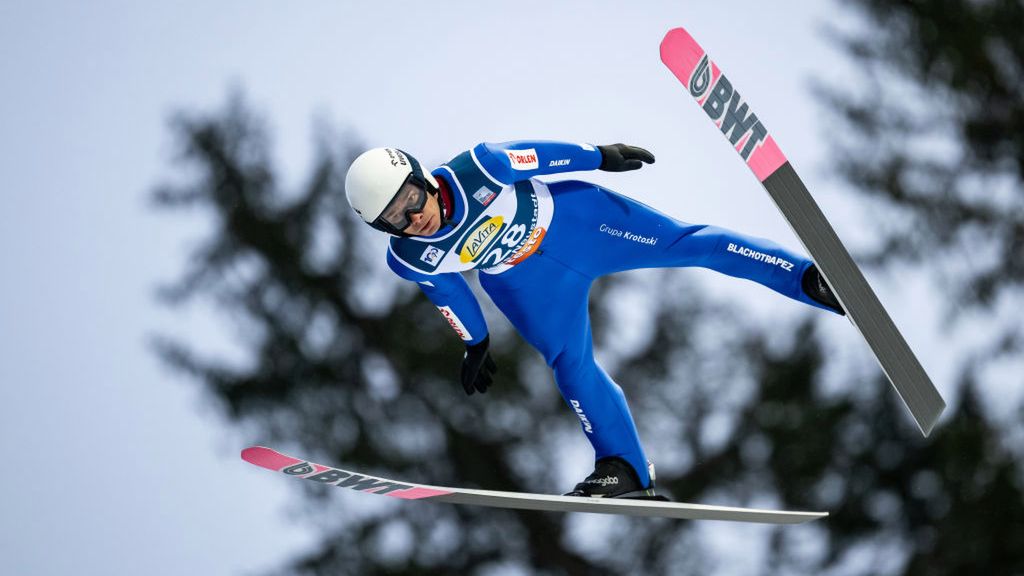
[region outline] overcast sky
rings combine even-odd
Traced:
[[[311,130],[315,116],[362,135],[368,146],[398,145],[434,165],[481,141],[535,138],[642,145],[657,154],[657,165],[629,175],[591,174],[591,178],[689,222],[712,223],[800,247],[761,187],[658,59],[659,39],[672,27],[685,26],[726,71],[804,178],[843,238],[854,244],[870,237],[849,201],[825,174],[827,127],[807,88],[810,78],[842,81],[848,69],[819,32],[825,21],[850,18],[827,2],[786,2],[723,2],[417,2],[0,2],[0,169],[4,224],[0,228],[0,450],[5,464],[0,481],[0,558],[7,574],[242,574],[276,566],[311,542],[314,535],[287,512],[299,500],[290,481],[242,463],[237,452],[255,438],[228,427],[207,404],[195,383],[162,368],[146,344],[151,334],[172,334],[206,350],[231,352],[233,334],[209,308],[167,311],[153,297],[156,287],[178,276],[189,248],[203,232],[201,219],[154,212],[146,200],[154,185],[173,178],[168,118],[177,109],[212,111],[222,106],[232,86],[243,88],[254,108],[270,118],[277,159],[288,183],[299,183],[311,164]],[[935,307],[909,290],[868,275],[942,391],[949,390],[948,344],[936,337]],[[780,302],[753,285],[695,272],[693,276],[764,318],[806,313],[800,306]],[[827,325],[837,348],[867,354],[852,328],[839,318]],[[926,280],[910,287],[927,291]]]

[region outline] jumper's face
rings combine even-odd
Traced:
[[[405,234],[416,236],[428,236],[437,232],[441,225],[441,214],[436,192],[421,178],[410,174],[399,190],[385,208],[377,220],[380,229],[394,233],[399,231]]]
[[[429,236],[434,234],[441,228],[441,219],[440,208],[437,195],[433,194],[428,194],[423,210],[410,214],[411,224],[403,231],[407,234],[415,236]]]

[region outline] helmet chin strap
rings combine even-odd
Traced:
[[[438,184],[438,188],[433,189],[432,193],[438,200],[440,211],[441,227],[450,226],[454,226],[454,222],[451,217],[454,215],[454,199],[452,193],[443,179],[437,179]]]

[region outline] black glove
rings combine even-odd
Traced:
[[[467,395],[471,395],[476,391],[485,393],[493,380],[492,376],[497,371],[497,366],[488,351],[489,345],[489,335],[479,343],[472,345],[467,345],[461,369],[461,379],[462,385]]]
[[[655,162],[655,157],[645,149],[638,147],[620,144],[606,145],[597,147],[602,154],[602,161],[599,169],[603,171],[618,172],[640,169],[643,163],[652,164]]]

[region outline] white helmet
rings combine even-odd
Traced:
[[[438,186],[436,179],[422,168],[415,158],[396,148],[374,148],[363,153],[353,161],[348,170],[345,181],[345,191],[348,202],[363,220],[375,227],[393,233],[394,231],[379,226],[379,218],[410,176],[423,181],[437,190]]]

